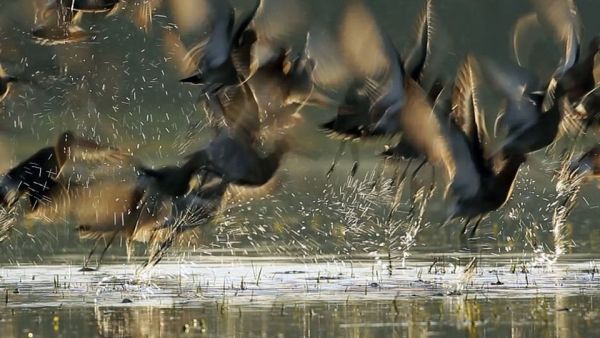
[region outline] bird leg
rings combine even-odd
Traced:
[[[422,161],[413,172],[411,176],[411,181],[414,181],[418,173],[424,166],[427,162],[427,159],[423,159]]]
[[[159,245],[157,249],[145,263],[141,267],[141,271],[149,267],[153,267],[157,265],[161,261],[164,256],[165,252],[171,247],[178,232],[177,229],[173,229],[173,231],[169,234],[168,238]]]
[[[97,247],[100,240],[101,239],[96,239],[92,248],[88,255],[84,261],[83,267],[78,271],[82,271],[81,272],[93,271],[94,269],[88,267],[89,263],[89,262],[95,251]]]
[[[337,151],[333,161],[326,175],[327,178],[329,178],[333,172],[336,165],[344,151],[345,146],[347,141],[343,140],[345,141],[341,141],[340,145]]]
[[[398,175],[399,173],[397,169],[396,170],[394,176],[392,180],[392,184],[396,184],[396,180],[398,185],[402,183],[405,179],[406,177],[411,164],[412,164],[413,158],[409,159],[401,175]]]
[[[370,188],[373,189],[378,186],[381,180],[384,176],[388,165],[387,163],[387,159],[384,159],[383,163],[381,166],[381,174],[375,178],[371,184]],[[377,172],[379,168],[380,164],[379,161],[376,166],[373,171],[373,172]]]
[[[414,189],[414,185],[413,185],[416,178],[416,176],[419,172],[425,165],[427,162],[427,160],[425,159],[423,160],[422,160],[412,173],[411,176],[411,189],[412,191]]]
[[[471,231],[470,234],[469,238],[473,238],[475,235],[477,229],[479,225],[482,221],[483,219],[483,215],[480,215],[478,219]]]
[[[465,223],[464,224],[463,228],[461,232],[461,235],[465,235],[467,232],[467,228],[471,220],[470,216],[469,218],[467,218]]]
[[[115,231],[105,246],[101,254],[97,263],[96,269],[97,271],[100,267],[102,261],[108,249],[112,244],[118,233],[118,231]]]
[[[350,145],[351,153],[353,161],[353,165],[351,171],[351,176],[354,177],[357,171],[359,163],[359,158],[358,149],[356,145],[357,144],[351,143]]]
[[[398,176],[399,176],[399,166],[395,166],[393,174],[390,181],[390,187],[392,187],[394,186]],[[382,173],[382,177],[388,167],[389,163],[388,164],[388,159],[384,159],[384,169]]]
[[[415,190],[414,183],[417,173],[422,169],[427,162],[426,158],[418,165],[416,169],[412,172],[411,177],[410,185],[411,207],[409,214],[412,214],[415,208],[415,197],[418,192],[412,193]]]
[[[135,250],[134,240],[131,238],[130,239],[126,241],[126,248],[127,262],[130,263],[131,257],[132,257]]]
[[[431,198],[435,189],[436,175],[436,169],[434,165],[432,165],[431,168],[431,180],[432,180],[428,194],[427,199]]]

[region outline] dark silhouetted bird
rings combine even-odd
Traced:
[[[472,78],[476,60],[469,56],[457,75],[451,104],[447,103],[440,104],[440,108],[449,113],[446,123],[447,141],[449,146],[451,161],[449,161],[451,182],[448,189],[453,199],[448,220],[463,216],[467,220],[462,232],[465,233],[471,219],[479,218],[471,232],[473,236],[481,220],[486,214],[499,208],[507,201],[510,196],[516,176],[520,166],[525,160],[525,156],[521,154],[507,155],[500,153],[491,158],[486,158],[486,137],[485,124],[474,92],[477,88],[473,84]]]
[[[188,60],[197,64],[197,72],[180,81],[201,86],[203,94],[213,94],[224,87],[236,85],[240,83],[239,75],[234,63],[233,56],[237,48],[241,46],[243,34],[254,17],[260,5],[260,0],[252,11],[241,19],[237,27],[235,27],[235,14],[233,8],[228,0],[210,0],[205,3],[210,7],[208,20],[210,24],[209,36],[205,40],[191,49],[187,56]]]
[[[178,236],[186,231],[192,230],[210,223],[222,205],[224,197],[230,184],[218,176],[209,174],[209,178],[203,177],[201,186],[197,184],[184,196],[174,200],[171,206],[171,213],[167,217],[161,227],[156,228],[153,233],[150,241],[151,245],[151,252],[148,259],[141,267],[141,269],[158,264],[166,252],[174,243]],[[193,182],[199,183],[198,178]]]
[[[404,115],[405,124],[400,121],[401,128],[408,128],[408,134],[401,137],[397,144],[393,146],[387,146],[381,155],[388,160],[409,160],[402,176],[403,179],[412,161],[416,159],[421,161],[411,175],[412,179],[429,160],[435,165],[439,165],[443,156],[439,156],[444,150],[439,146],[435,146],[441,151],[436,155],[430,151],[434,148],[425,149],[424,137],[434,140],[438,139],[441,133],[437,121],[431,118],[433,110],[433,105],[436,101],[444,86],[443,82],[439,79],[435,80],[427,95],[429,105],[423,99],[422,92],[418,87],[423,88],[427,67],[431,64],[434,35],[437,30],[437,24],[432,0],[428,0],[425,5],[416,23],[416,36],[404,62],[404,70],[408,79],[404,82],[418,98],[413,98],[413,104],[408,103],[399,114]],[[424,126],[428,130],[423,130],[423,138],[410,130],[417,125]],[[407,90],[408,102],[412,101]],[[440,144],[437,140],[430,144]],[[406,127],[406,123],[414,125]],[[420,130],[421,126],[415,129]],[[435,176],[435,166],[433,172]]]
[[[348,140],[355,140],[372,136],[373,129],[381,119],[388,121],[402,106],[406,100],[404,88],[404,76],[400,57],[386,34],[381,31],[376,20],[366,6],[358,1],[351,1],[346,8],[341,21],[339,31],[339,50],[340,58],[338,62],[342,63],[348,75],[348,81],[343,102],[338,106],[337,114],[333,120],[324,123],[321,127],[328,135],[341,138],[342,142],[328,172],[328,176],[332,173],[339,158]],[[352,144],[352,151],[354,162],[351,172],[353,176],[358,168],[357,150]],[[392,128],[397,125],[392,123]]]
[[[55,146],[43,148],[8,171],[2,178],[0,182],[0,204],[5,207],[11,207],[22,197],[28,197],[31,211],[46,204],[51,204],[53,197],[62,187],[59,177],[66,162],[70,160],[102,160],[118,162],[124,160],[126,155],[115,149],[101,146],[94,142],[76,136],[71,132],[65,132],[60,135]]]
[[[272,149],[264,155],[260,150],[247,135],[240,133],[235,133],[227,129],[222,129],[219,134],[206,148],[194,153],[189,156],[189,160],[199,163],[205,163],[202,169],[222,177],[227,183],[244,186],[262,186],[271,180],[279,168],[284,155],[290,150],[290,141],[284,136],[277,136],[272,145]]]
[[[506,102],[504,112],[500,114],[496,122],[496,129],[505,131],[507,135],[499,147],[498,152],[508,155],[527,154],[544,148],[552,144],[557,137],[562,117],[562,107],[556,102],[548,111],[543,110],[544,91],[540,91],[536,79],[525,70],[516,66],[502,68],[491,62],[486,62],[484,68],[492,85],[501,93]]]
[[[95,208],[102,209],[91,218],[86,212],[77,214],[76,221],[80,224],[77,228],[82,238],[95,239],[95,243],[85,261],[82,271],[89,271],[96,270],[88,267],[89,261],[95,251],[100,240],[105,240],[106,244],[98,261],[96,269],[98,268],[107,250],[118,235],[122,236],[126,241],[128,257],[132,254],[134,241],[143,242],[149,242],[155,237],[154,230],[163,228],[166,221],[172,216],[173,206],[179,199],[184,198],[190,193],[193,179],[205,162],[198,163],[198,158],[192,158],[180,166],[167,166],[157,169],[148,168],[140,164],[135,165],[137,176],[134,184],[121,183],[125,188],[119,187],[109,191],[104,187],[90,187],[91,192],[99,190],[96,194],[106,192],[112,195],[113,202],[101,204]]]
[[[297,55],[293,56],[290,49],[275,45],[270,47],[278,50],[271,51],[269,61],[262,60],[260,67],[254,70],[247,82],[250,87],[258,105],[263,124],[280,124],[294,114],[300,113],[301,109],[306,106],[330,107],[335,103],[317,87],[313,78],[313,73],[315,66],[315,61],[311,59],[309,50],[310,40],[310,34],[307,34],[305,48]],[[261,49],[266,49],[270,46],[266,45]]]
[[[526,15],[517,21],[513,36],[513,45],[515,55],[520,66],[519,45],[523,43],[530,44],[530,41],[520,41],[521,37],[525,31],[532,29],[532,23],[543,25],[551,32],[553,36],[563,47],[563,56],[559,64],[544,91],[543,112],[551,109],[555,104],[555,100],[563,97],[572,85],[570,83],[579,71],[575,69],[579,61],[582,30],[582,25],[575,2],[571,0],[530,0],[535,10],[534,12]],[[589,88],[579,95],[579,97],[589,90]]]

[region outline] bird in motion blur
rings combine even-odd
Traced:
[[[452,102],[442,103],[439,108],[442,120],[446,118],[445,130],[451,158],[451,181],[448,188],[452,201],[447,222],[455,218],[461,217],[466,219],[462,232],[464,235],[471,220],[478,219],[471,231],[471,238],[475,233],[477,227],[486,214],[501,207],[510,197],[519,168],[525,161],[525,154],[512,154],[498,153],[491,158],[488,157],[486,149],[487,137],[486,127],[477,97],[478,64],[473,57],[469,56],[459,71],[455,83]]]
[[[11,207],[22,198],[28,199],[30,211],[53,203],[53,197],[64,187],[61,181],[61,174],[66,163],[78,161],[122,161],[125,155],[116,149],[102,146],[90,140],[76,136],[73,132],[68,131],[60,134],[55,145],[41,149],[5,173],[0,181],[0,204],[5,207]]]

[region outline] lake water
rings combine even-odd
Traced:
[[[239,337],[426,337],[588,337],[597,335],[599,289],[598,268],[590,257],[567,257],[553,266],[535,265],[522,256],[479,256],[471,271],[464,272],[471,260],[470,255],[425,257],[407,262],[407,267],[394,269],[390,277],[385,266],[371,260],[357,259],[347,262],[326,258],[319,262],[301,263],[276,257],[257,257],[244,259],[228,257],[197,257],[161,264],[154,269],[136,276],[134,264],[111,264],[96,272],[77,272],[79,266],[70,264],[5,266],[0,269],[0,284],[5,291],[3,304],[0,308],[0,334],[4,337],[22,336],[45,337],[77,336],[94,337]]]
[[[144,246],[139,244],[131,261],[127,263],[123,241],[117,240],[97,273],[78,271],[93,243],[79,239],[71,222],[47,223],[25,219],[0,246],[0,311],[0,337],[542,337],[598,337],[600,282],[596,263],[600,254],[599,201],[598,183],[587,181],[567,222],[556,228],[553,204],[559,200],[553,175],[559,164],[558,157],[542,153],[531,156],[520,171],[512,200],[482,223],[475,239],[468,241],[459,235],[461,223],[440,227],[446,211],[441,184],[422,204],[425,218],[417,221],[411,210],[411,195],[430,182],[424,173],[413,187],[405,186],[398,224],[392,230],[385,225],[391,197],[382,180],[391,178],[393,167],[384,168],[376,155],[389,140],[378,140],[360,147],[361,164],[356,179],[347,179],[352,162],[346,153],[331,180],[324,177],[339,143],[328,139],[315,127],[332,116],[332,112],[312,109],[305,113],[306,124],[299,130],[301,150],[285,159],[281,188],[266,197],[229,206],[210,226],[190,234],[151,271],[136,271],[145,258]],[[135,28],[126,16],[86,16],[82,25],[94,31],[94,41],[70,46],[38,46],[28,39],[34,17],[33,1],[0,0],[0,62],[9,72],[36,77],[66,76],[70,81],[33,86],[23,85],[0,104],[0,169],[5,170],[43,146],[51,145],[61,131],[69,129],[134,151],[148,165],[158,166],[180,160],[180,135],[205,115],[197,110],[195,91],[178,83],[180,75],[164,51],[166,19],[162,10],[156,11],[154,27],[147,34]],[[447,48],[443,53],[439,72],[448,75],[469,51],[503,61],[510,60],[512,23],[531,8],[526,0],[434,0]],[[377,0],[368,2],[384,30],[388,32],[400,50],[407,50],[417,15],[424,1]],[[550,37],[540,34],[527,51],[527,62],[539,74],[549,76],[561,55]],[[315,32],[333,28],[346,0],[310,1],[306,2]],[[600,30],[598,1],[577,1],[585,27],[584,44]],[[499,102],[484,95],[489,121],[493,123]],[[194,146],[204,145],[210,139],[210,131],[203,130]],[[232,1],[238,9],[247,10],[252,0]],[[597,135],[591,135],[580,146],[597,142]]]

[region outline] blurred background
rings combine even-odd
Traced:
[[[44,146],[53,144],[60,132],[69,129],[87,137],[131,151],[152,167],[181,161],[182,136],[191,129],[198,129],[195,141],[187,150],[191,152],[210,141],[211,130],[202,128],[206,113],[197,105],[196,89],[179,83],[181,77],[177,49],[172,38],[178,5],[189,0],[157,1],[152,24],[147,32],[135,26],[125,11],[114,15],[85,15],[81,26],[93,33],[90,41],[56,46],[41,46],[32,41],[30,33],[35,24],[35,1],[3,0],[0,4],[0,62],[7,72],[24,79],[0,105],[0,169],[4,171]],[[339,144],[319,131],[318,126],[332,117],[336,112],[305,108],[303,125],[295,135],[299,150],[285,159],[280,188],[270,196],[236,205],[225,211],[183,251],[202,254],[289,255],[310,259],[319,255],[337,254],[348,256],[366,255],[380,252],[386,233],[382,225],[385,214],[385,203],[374,203],[374,208],[364,208],[383,197],[361,194],[360,181],[369,182],[383,174],[391,177],[395,164],[384,165],[378,153],[394,140],[385,139],[360,145],[360,167],[354,180],[348,178],[352,162],[350,155],[345,153],[330,180],[325,175]],[[477,242],[468,246],[470,250],[498,253],[529,254],[552,246],[552,210],[549,206],[556,196],[552,175],[560,160],[542,152],[531,157],[519,173],[515,192],[510,201],[481,224]],[[512,26],[519,17],[531,10],[530,3],[520,0],[454,0],[435,2],[442,48],[438,70],[448,79],[468,52],[503,62],[511,61]],[[28,261],[69,260],[87,253],[92,243],[79,240],[73,224],[39,224],[30,222],[16,228],[11,237],[0,246],[1,261]],[[598,183],[589,181],[566,227],[569,252],[582,254],[600,252]],[[418,234],[411,252],[434,253],[452,252],[466,247],[458,236],[463,224],[455,222],[443,228],[439,226],[447,214],[443,199],[444,183],[441,179],[425,213],[426,226]],[[368,3],[383,30],[389,33],[399,51],[407,51],[413,38],[416,20],[425,0],[375,0]],[[531,42],[524,51],[526,66],[544,78],[550,76],[560,58],[560,50],[551,37],[542,33],[532,35]],[[335,34],[344,0],[302,1],[311,34]],[[593,0],[577,1],[585,27],[584,44],[600,32],[600,3]],[[500,107],[500,101],[483,85],[483,102],[490,128]],[[194,22],[181,39],[187,47],[193,46],[206,33],[203,24]],[[232,0],[238,16],[252,6],[251,0]],[[124,250],[121,244],[108,252],[115,259],[123,259]],[[430,174],[424,169],[416,185],[427,184]],[[305,36],[299,34],[290,42],[300,49]],[[581,145],[597,142],[597,135],[589,135]],[[394,251],[403,252],[403,243],[392,244]],[[407,194],[404,208],[409,209],[410,198]]]

